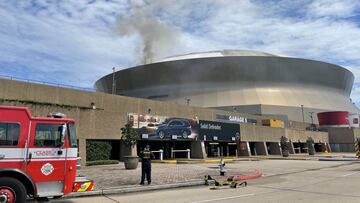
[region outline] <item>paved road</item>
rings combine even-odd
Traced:
[[[266,161],[248,162],[239,162],[229,167],[239,164],[239,167],[256,167],[262,169],[264,173],[264,177],[256,180],[248,181],[248,186],[244,188],[231,189],[227,188],[216,190],[209,190],[206,186],[169,190],[155,191],[143,193],[131,193],[124,195],[116,195],[70,199],[64,199],[53,202],[62,203],[78,203],[99,202],[103,203],[126,202],[183,202],[192,203],[215,202],[287,202],[327,202],[325,203],[334,202],[360,202],[360,162],[336,162],[304,161],[264,160]]]

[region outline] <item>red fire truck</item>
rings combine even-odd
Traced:
[[[53,114],[49,117],[39,118],[32,117],[28,109],[24,107],[0,106],[0,203],[21,203],[25,202],[27,197],[43,200],[51,197],[58,198],[71,192],[75,192],[93,190],[93,182],[83,177],[76,177],[76,165],[78,150],[74,119],[66,118],[61,113]]]

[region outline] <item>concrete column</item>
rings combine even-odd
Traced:
[[[208,158],[208,146],[204,144],[206,143],[203,141],[201,143],[202,148],[203,146],[205,150],[204,151],[204,158]]]
[[[255,150],[257,155],[263,155],[267,156],[268,155],[267,151],[267,147],[265,142],[256,142],[255,145]]]
[[[220,147],[217,147],[217,156],[220,157]]]
[[[226,155],[227,156],[229,156],[229,146],[226,146],[226,152],[227,150]]]
[[[292,141],[289,141],[288,144],[289,154],[295,154],[294,146],[293,145]]]
[[[191,158],[195,158],[202,159],[206,158],[206,153],[204,141],[192,141],[191,144]]]
[[[270,148],[270,154],[273,155],[282,155],[281,150],[280,143],[276,142],[271,142],[269,146]]]
[[[332,152],[331,147],[329,143],[325,143],[325,144],[327,148],[329,153]]]
[[[247,150],[250,157],[251,155],[251,150],[249,142],[246,142]]]
[[[79,155],[81,158],[81,167],[85,167],[86,165],[86,139],[84,138],[79,138]]]

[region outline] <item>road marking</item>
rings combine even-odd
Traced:
[[[234,199],[243,197],[252,196],[256,194],[246,194],[244,195],[235,196],[220,198],[214,199],[204,200],[192,202],[188,202],[191,203],[199,203],[210,202],[223,200]]]
[[[343,175],[342,177],[345,177],[350,176],[359,172],[354,172],[352,173]]]

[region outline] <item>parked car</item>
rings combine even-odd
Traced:
[[[155,123],[151,123],[147,124],[147,126],[144,126],[140,128],[139,132],[142,133],[151,134],[155,134],[156,132],[157,127],[158,129],[159,124]]]
[[[171,138],[173,134],[174,135],[180,136],[182,138],[187,139],[190,134],[191,136],[192,131],[191,130],[191,126],[188,120],[182,119],[173,119],[168,122],[162,125],[158,126],[156,133],[160,139],[169,138]]]

